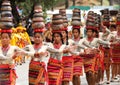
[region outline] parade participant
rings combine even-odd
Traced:
[[[60,53],[52,53],[51,52],[50,57],[48,64],[48,71],[49,85],[60,85],[62,82],[62,77],[63,71],[62,67],[63,69],[62,64],[62,54]],[[59,50],[64,48],[65,45],[63,45],[62,35],[61,32],[62,27],[63,29],[63,25],[62,16],[59,14],[54,14],[52,18],[52,29],[53,35],[52,39],[53,37],[53,42],[52,43],[54,44],[51,44],[51,48],[52,47],[56,49],[60,49]]]
[[[116,79],[117,76],[119,72],[119,70],[120,66],[119,68],[120,59],[119,54],[120,56],[119,52],[120,50],[119,46],[120,48],[119,44],[120,45],[119,43],[120,39],[120,13],[118,13],[117,16],[117,21],[116,26],[117,32],[113,40],[111,41],[116,42],[112,47],[112,82],[115,78]]]
[[[28,52],[26,52],[23,50],[15,46],[11,46],[10,44],[11,34],[11,30],[9,29],[5,30],[4,28],[2,31],[1,29],[1,42],[2,46],[0,48],[0,55],[1,53],[0,60],[0,69],[1,67],[0,71],[1,73],[0,84],[9,85],[15,85],[16,80],[17,76],[15,70],[15,66],[14,59],[18,56],[24,56],[28,55],[27,56],[29,55],[30,56],[35,54],[33,53],[28,54]],[[7,78],[6,76],[7,74]]]
[[[71,54],[66,50],[66,52],[64,49],[63,57],[62,58],[63,68],[63,72],[62,85],[69,85],[69,82],[72,81],[73,73],[73,59]],[[63,20],[63,24],[64,28],[62,30],[61,35],[62,33],[63,44],[68,45],[66,46],[70,46],[71,42],[70,41],[72,40],[68,39],[68,21],[66,15],[66,9],[60,9],[59,11],[62,16]]]
[[[87,49],[87,51],[84,52],[87,52],[88,51],[88,55],[90,51],[91,52],[93,53],[90,53],[94,55],[90,55],[86,57],[85,55],[84,58],[84,67],[86,75],[86,78],[89,85],[95,85],[95,80],[94,76],[95,68],[94,70],[95,66],[95,61],[96,57],[95,59],[96,56],[94,53],[95,50],[95,53],[97,54],[99,53],[96,53],[98,49],[94,49],[94,50],[92,48],[98,48],[98,47],[100,43],[103,44],[109,45],[110,43],[109,42],[105,42],[98,38],[94,38],[93,35],[94,31],[96,30],[94,21],[95,21],[93,17],[91,16],[95,14],[94,13],[93,11],[89,11],[88,16],[88,18],[86,24],[87,33],[87,37],[82,39],[81,41],[83,42],[79,44],[82,45],[83,45],[83,44],[90,48],[91,49]],[[92,49],[93,51],[91,51]]]
[[[64,44],[63,43],[63,38],[61,33],[63,30],[64,29],[62,16],[59,14],[54,14],[52,20],[53,20],[52,23],[53,40],[53,44],[49,47],[54,47],[54,48],[59,50],[62,53],[50,53],[50,57],[48,65],[48,69],[49,83],[51,85],[61,85],[59,84],[69,85],[69,81],[73,79],[71,79],[72,77],[72,67],[71,56],[69,56],[68,55],[69,51],[70,53],[74,53],[69,50],[72,49],[71,47],[67,46]],[[68,56],[69,58],[70,61],[67,62],[66,59],[68,59]],[[67,56],[65,55],[63,54],[67,54]],[[67,67],[65,66],[70,65]]]
[[[78,10],[77,8],[73,10],[72,24],[72,28],[73,40],[76,44],[77,43],[80,41],[80,26],[81,22],[79,21],[81,21],[80,17],[81,19],[80,14],[81,13],[79,9]],[[80,76],[84,75],[83,74],[83,72],[82,68],[83,62],[82,58],[78,55],[77,56],[73,56],[74,62],[73,67],[74,65],[73,70],[73,85],[81,85]],[[80,52],[81,50],[81,49],[78,45],[77,48],[75,51]]]
[[[49,61],[48,53],[49,55],[48,51],[54,53],[58,53],[58,51],[46,45],[44,45],[43,40],[43,33],[45,26],[44,21],[43,23],[42,9],[41,5],[36,5],[35,8],[34,13],[35,11],[33,19],[31,20],[33,20],[32,27],[34,31],[34,35],[33,40],[34,38],[34,44],[32,45],[27,45],[24,49],[24,50],[32,52],[35,52],[35,55],[34,56],[30,56],[32,57],[29,67],[29,85],[34,85],[32,84],[36,85],[40,84],[41,85],[45,85],[49,83],[48,78],[47,69],[48,59]]]
[[[5,0],[6,1],[3,1],[1,9],[2,10],[0,22],[1,34],[0,33],[1,37],[1,41],[0,54],[0,74],[1,72],[0,77],[0,84],[3,85],[15,85],[16,80],[17,76],[15,70],[15,65],[14,60],[17,56],[22,55],[28,54],[29,53],[25,51],[19,48],[20,47],[12,46],[10,44],[12,30],[11,29],[13,26],[12,20],[13,18],[11,12],[11,5],[9,1]],[[35,54],[33,53],[29,54],[31,55]]]

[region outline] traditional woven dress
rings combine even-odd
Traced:
[[[103,50],[101,51],[104,51],[104,61],[106,71],[108,69],[109,69],[111,61],[111,48],[109,46],[105,45],[103,45]],[[105,33],[103,34],[102,35],[100,38],[105,41],[111,41],[112,37],[114,37],[114,35],[112,33],[106,34]]]
[[[32,55],[32,59],[29,66],[29,85],[44,85],[45,83],[48,84],[48,80],[47,67],[48,62],[49,58],[47,55],[48,55],[47,51],[52,52],[57,52],[55,50],[51,48],[46,45],[43,45],[36,49],[34,46],[35,45],[29,45],[25,47],[24,50],[31,52],[45,52],[47,53],[43,56],[40,56],[40,58],[36,58],[33,56]]]
[[[49,85],[60,85],[62,80],[63,72],[62,58],[62,54],[60,53],[52,53],[51,52],[49,61],[48,66],[48,75],[49,81]],[[54,47],[52,44],[51,47],[53,47],[62,51],[65,47],[65,45],[55,45],[54,43]]]
[[[62,58],[63,68],[63,77],[62,81],[72,81],[73,75],[73,69],[74,61],[72,55],[69,53],[64,53]],[[69,47],[71,46],[69,45],[68,45]],[[68,41],[69,43],[69,40]]]
[[[94,58],[98,55],[93,55],[89,54],[91,55],[85,55],[84,58],[84,66],[85,72],[91,71],[95,72],[95,59],[97,58]],[[81,45],[82,44],[83,44],[88,47],[93,48],[93,47],[97,48],[99,45],[100,44],[108,45],[111,43],[107,42],[106,42],[98,38],[93,38],[90,42],[87,38],[83,38],[82,41]]]
[[[117,43],[112,46],[112,51],[111,49],[112,53],[112,63],[115,64],[119,64],[120,62],[120,45],[119,40],[120,42],[120,38],[116,33],[115,40],[119,42]]]
[[[74,65],[73,70],[73,75],[83,75],[83,69],[82,68],[83,64],[83,60],[79,55],[77,56],[73,56],[74,62],[74,63],[73,67]],[[73,50],[78,52],[82,51],[81,50],[80,46],[79,48],[78,46],[76,50]],[[78,39],[74,39],[75,44],[76,43],[80,42],[80,38]],[[81,46],[83,46],[82,44]]]
[[[12,58],[13,55],[14,57],[14,53],[17,51],[23,51],[21,49],[15,46],[7,46],[9,47],[5,48],[0,47],[0,52],[1,56],[0,57],[0,84],[3,85],[15,85],[15,83],[17,76],[15,71],[14,62]],[[19,55],[18,53],[16,56]]]

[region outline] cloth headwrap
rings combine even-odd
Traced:
[[[64,31],[67,31],[69,29],[67,28],[64,28],[60,30]]]
[[[74,24],[72,28],[80,29],[80,26],[76,26]]]

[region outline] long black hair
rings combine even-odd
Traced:
[[[68,45],[69,44],[68,39],[68,32],[69,31],[65,30],[66,34],[66,45]],[[63,43],[64,43],[64,42],[63,41]]]

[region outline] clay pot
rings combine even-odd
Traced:
[[[66,9],[59,9],[59,13],[62,15],[66,15]]]
[[[73,21],[72,20],[71,25],[77,25],[77,26],[81,25],[80,21]]]
[[[63,19],[59,19],[57,20],[52,20],[52,23],[55,24],[62,24],[63,23]]]
[[[35,17],[31,20],[34,22],[44,22],[44,21],[43,17]]]
[[[56,19],[62,19],[62,15],[58,14],[54,14],[52,18],[53,20]]]
[[[64,28],[67,28],[68,27],[68,23],[63,23]]]
[[[9,6],[2,6],[1,9],[1,11],[5,11],[3,10],[7,11],[11,11],[13,9]]]
[[[2,6],[10,6],[10,4],[11,6],[10,1],[3,1]]]
[[[37,13],[34,13],[33,17],[43,17],[43,13],[39,12],[35,12]]]
[[[38,28],[44,28],[45,26],[44,22],[34,22],[36,23],[32,23],[32,27],[33,29]]]
[[[0,22],[0,28],[3,29],[9,29],[13,27],[13,23],[11,22]]]
[[[12,14],[1,14],[1,17],[12,17]]]
[[[73,11],[73,13],[76,12],[80,12],[80,9],[75,8]]]
[[[13,21],[12,17],[2,17],[0,20],[0,21],[4,21],[3,22],[5,21],[6,22],[12,22]]]
[[[60,29],[64,28],[63,24],[57,25],[53,25],[52,23],[52,30],[62,30]]]

